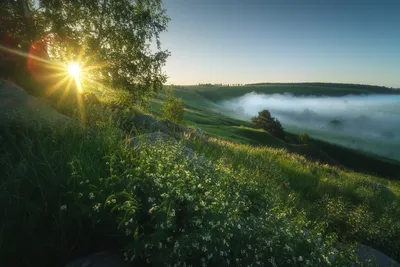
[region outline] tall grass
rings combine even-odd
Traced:
[[[1,130],[0,192],[1,198],[0,258],[2,262],[17,266],[56,266],[64,264],[72,259],[95,251],[109,249],[124,253],[126,260],[138,265],[225,265],[246,266],[250,264],[288,266],[296,265],[329,266],[334,259],[334,265],[345,266],[353,261],[350,248],[339,251],[335,248],[336,235],[325,231],[321,223],[311,223],[303,212],[298,212],[283,187],[266,176],[262,168],[255,177],[253,166],[239,167],[236,156],[232,162],[227,155],[216,150],[214,163],[201,161],[186,155],[180,144],[156,143],[143,143],[135,149],[127,145],[112,120],[95,123],[90,129],[75,125],[56,125],[51,128],[35,124],[25,128],[10,126]]]
[[[134,148],[126,144],[126,134],[119,129],[121,123],[115,120],[114,112],[87,107],[85,123],[54,124],[50,126],[34,121],[24,124],[11,124],[0,129],[0,265],[23,266],[59,266],[77,257],[101,250],[116,250],[129,262],[139,266],[152,265],[204,266],[208,265],[237,266],[349,266],[357,261],[354,256],[353,242],[361,242],[381,250],[394,258],[399,259],[400,215],[399,201],[400,185],[396,182],[345,171],[326,165],[310,162],[303,157],[291,154],[282,149],[241,145],[213,138],[206,141],[193,137],[176,144],[165,142],[142,142]],[[185,152],[184,146],[189,146],[199,153],[191,156]],[[388,191],[377,183],[386,185],[393,193]],[[127,117],[130,111],[117,113]],[[199,154],[207,157],[199,160]]]
[[[250,172],[249,177],[263,177],[260,179],[266,188],[272,184],[281,184],[286,190],[284,194],[289,195],[298,209],[304,210],[310,220],[323,223],[328,231],[337,233],[341,241],[357,241],[380,250],[398,260],[400,259],[400,224],[397,218],[400,218],[400,181],[393,181],[344,170],[327,165],[308,161],[303,157],[295,154],[291,154],[282,149],[262,148],[228,142],[218,139],[211,139],[210,145],[194,144],[197,150],[201,151],[209,157],[223,157],[232,164],[232,173],[246,168]]]

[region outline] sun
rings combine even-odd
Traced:
[[[80,78],[81,71],[81,67],[80,67],[79,63],[75,62],[70,62],[68,65],[67,69],[70,76],[78,81]]]

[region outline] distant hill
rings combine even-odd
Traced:
[[[351,88],[365,90],[375,93],[381,93],[385,92],[392,93],[400,93],[400,88],[393,88],[384,86],[372,85],[359,84],[345,83],[334,83],[314,82],[305,82],[301,83],[258,83],[246,84],[246,86],[257,85],[298,85],[323,86],[327,87],[344,88]]]
[[[351,84],[323,83],[258,83],[256,84],[250,84],[239,86],[217,85],[179,86],[179,90],[193,91],[205,98],[214,102],[217,102],[242,96],[248,93],[254,92],[262,94],[280,94],[289,93],[296,96],[339,96],[352,95],[375,94],[400,94],[400,90],[382,86]]]

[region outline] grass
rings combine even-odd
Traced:
[[[144,145],[135,149],[126,146],[112,120],[90,129],[70,125],[52,129],[38,127],[17,130],[18,135],[16,139],[6,131],[2,131],[1,191],[3,200],[1,204],[2,215],[1,259],[16,266],[58,266],[76,257],[101,249],[122,249],[127,259],[138,265],[155,264],[171,264],[179,262],[196,265],[200,262],[210,265],[227,265],[229,261],[242,265],[259,262],[261,266],[272,260],[279,265],[291,265],[296,260],[311,264],[319,262],[323,265],[328,263],[335,236],[324,232],[318,224],[312,225],[299,213],[288,214],[291,204],[281,197],[285,195],[279,185],[263,182],[265,188],[260,190],[259,177],[251,181],[247,180],[254,173],[244,170],[235,173],[222,156],[215,164],[208,163],[200,164],[196,160],[184,156],[179,145],[168,144]],[[347,260],[344,254],[337,254],[337,263]],[[274,193],[270,190],[271,186],[276,187]],[[286,245],[288,250],[281,250]],[[22,252],[25,257],[18,257]]]
[[[221,113],[219,108],[215,108],[215,103],[201,95],[203,90],[220,96],[211,99],[216,102],[220,97],[226,99],[234,95],[231,94],[250,92],[257,86],[266,92],[271,88],[282,90],[298,90],[309,94],[319,90],[327,95],[340,89],[342,93],[350,93],[354,90],[363,90],[365,94],[385,89],[372,87],[348,89],[342,85],[337,88],[332,86],[325,86],[303,85],[298,88],[294,85],[259,85],[228,87],[180,86],[175,88],[175,95],[182,98],[186,107],[184,117],[185,123],[189,126],[198,127],[207,132],[210,136],[217,137],[234,142],[242,144],[249,144],[257,146],[268,146],[285,149],[289,152],[297,153],[310,159],[341,166],[363,173],[382,176],[391,179],[399,180],[400,166],[398,162],[385,158],[349,148],[345,146],[337,145],[328,142],[327,140],[338,137],[332,136],[327,136],[325,140],[311,139],[310,145],[306,146],[299,144],[297,140],[297,134],[287,133],[289,139],[286,143],[263,131],[259,131],[251,128],[251,124],[247,121],[235,119]],[[150,110],[153,114],[161,116],[161,104],[165,95],[161,93],[158,97],[152,100],[150,106]],[[347,141],[340,140],[342,143]],[[313,88],[310,92],[310,87]]]
[[[36,122],[15,125],[11,122],[8,126],[0,128],[0,219],[0,264],[9,263],[13,266],[60,266],[77,257],[101,250],[115,250],[136,266],[185,264],[195,266],[205,265],[238,266],[349,266],[357,261],[354,257],[354,243],[360,242],[380,250],[395,259],[400,260],[400,223],[400,182],[362,174],[311,161],[302,156],[289,152],[289,146],[263,132],[244,126],[238,126],[238,121],[204,110],[187,107],[186,124],[199,125],[211,135],[207,142],[195,137],[186,138],[182,135],[179,144],[145,142],[134,148],[127,145],[125,139],[130,133],[122,132],[111,110],[86,106],[86,124],[68,124],[44,126]],[[181,145],[190,147],[197,153],[192,157],[187,155]],[[159,102],[153,101],[151,108],[155,110]],[[128,110],[119,116],[129,116]]]

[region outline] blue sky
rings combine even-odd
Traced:
[[[171,20],[167,32],[161,35],[162,47],[170,51],[171,55],[164,70],[169,77],[168,83],[179,84],[215,83],[289,82],[305,82],[310,81],[356,83],[383,85],[393,87],[400,87],[400,1],[380,1],[370,2],[366,1],[290,0],[164,0],[164,5]]]

